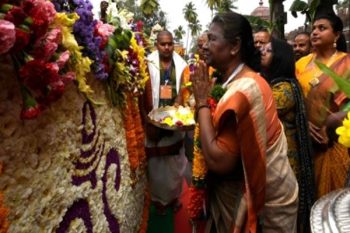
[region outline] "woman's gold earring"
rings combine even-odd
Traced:
[[[336,40],[335,42],[334,40],[333,47],[334,48],[338,47],[337,46]]]

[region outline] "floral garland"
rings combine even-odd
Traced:
[[[98,22],[93,16],[92,10],[93,6],[89,0],[76,0],[72,1],[62,0],[54,0],[52,1],[55,6],[57,11],[75,12],[80,17],[76,21],[73,26],[73,32],[76,39],[79,45],[83,47],[82,51],[83,55],[88,57],[92,60],[91,67],[95,77],[100,80],[107,80],[108,74],[104,62],[105,52],[101,48],[102,41],[100,35],[95,33],[96,26]]]
[[[2,45],[0,49],[0,55],[7,54],[12,56],[17,67],[19,80],[22,86],[23,108],[21,115],[22,119],[33,119],[40,115],[42,111],[62,96],[66,84],[71,81],[76,80],[80,91],[85,94],[87,98],[95,104],[100,104],[91,97],[95,93],[86,82],[86,77],[92,71],[97,80],[104,80],[112,103],[116,106],[124,106],[126,97],[125,93],[129,91],[141,93],[144,89],[145,84],[148,79],[147,65],[144,59],[145,51],[143,46],[147,44],[143,38],[142,23],[137,23],[133,28],[134,32],[120,27],[114,20],[106,24],[93,19],[92,6],[90,0],[76,0],[72,1],[62,0],[25,0],[20,2],[15,1],[11,4],[0,2],[0,12],[3,17],[0,21],[0,41]]]
[[[190,199],[188,209],[189,216],[192,222],[193,223],[201,217],[201,216],[206,214],[205,210],[206,194],[206,178],[208,170],[204,156],[201,148],[200,135],[200,130],[198,122],[195,127],[194,136],[194,149],[193,153],[194,157],[193,159],[192,174],[192,184],[194,185],[189,188],[189,192]],[[224,94],[226,90],[220,84],[216,84],[211,91],[210,96],[207,101],[210,107],[211,113],[213,115],[217,106],[218,102]],[[218,75],[216,73],[212,75]]]
[[[108,87],[109,95],[113,105],[120,106],[125,105],[126,95],[128,92],[141,94],[143,92],[145,84],[149,77],[147,71],[146,63],[144,59],[144,49],[138,45],[133,33],[128,30],[117,29],[112,36],[111,36],[107,45],[107,52],[110,54],[111,62],[114,62],[113,69],[109,78],[108,79]]]
[[[61,28],[63,38],[62,39],[62,43],[64,47],[68,49],[73,59],[68,60],[68,66],[70,70],[74,70],[76,74],[76,79],[78,83],[79,92],[80,91],[86,95],[90,100],[94,102],[91,95],[94,93],[90,86],[87,84],[86,79],[87,75],[90,71],[90,66],[93,62],[89,58],[83,55],[81,51],[83,49],[78,44],[72,32],[73,30],[73,26],[76,21],[79,17],[76,13],[67,14],[65,13],[57,13],[54,23],[56,26]]]
[[[138,103],[133,96],[129,93],[127,96],[127,103],[124,109],[123,122],[124,127],[125,131],[126,141],[131,173],[130,173],[133,183],[132,185],[138,181],[138,179],[136,176],[136,170],[140,168],[140,165],[142,165],[141,168],[145,166],[146,157],[144,147],[144,133],[141,120]]]

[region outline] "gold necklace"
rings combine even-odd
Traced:
[[[312,59],[310,63],[312,63],[318,70],[313,74],[313,78],[309,81],[309,85],[310,84],[312,88],[318,85],[320,82],[319,78],[322,73],[322,70],[318,69],[320,68],[316,66],[315,62],[316,58],[316,54],[315,54]],[[330,67],[333,63],[337,57],[337,50],[336,50],[329,59],[327,63],[325,65],[328,67]]]

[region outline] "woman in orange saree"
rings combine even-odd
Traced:
[[[211,23],[208,35],[208,42],[204,45],[205,55],[205,62],[219,71],[223,76],[222,88],[227,90],[217,104],[216,109],[212,116],[207,98],[211,90],[211,83],[208,73],[208,66],[203,62],[199,62],[191,76],[196,105],[199,128],[200,145],[208,171],[207,175],[209,198],[208,205],[209,215],[206,227],[206,233],[220,233],[259,232],[258,227],[265,233],[278,232],[296,232],[296,224],[298,200],[298,184],[289,163],[287,155],[287,143],[281,122],[279,121],[271,90],[268,84],[261,76],[256,73],[260,57],[253,43],[252,32],[249,22],[241,15],[231,12],[215,15]]]
[[[311,35],[311,42],[314,49],[313,53],[300,59],[296,64],[296,75],[304,93],[308,115],[310,133],[313,140],[316,192],[318,198],[333,190],[344,187],[349,168],[350,162],[348,151],[345,147],[339,144],[335,135],[335,129],[342,121],[346,113],[341,111],[349,101],[343,92],[341,92],[332,79],[321,71],[314,62],[316,60],[326,65],[332,69],[340,76],[344,75],[350,66],[350,55],[341,51],[344,46],[340,46],[341,34],[343,26],[340,18],[331,12],[327,12],[319,11],[316,15],[313,25],[313,29]]]

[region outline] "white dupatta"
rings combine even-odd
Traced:
[[[160,69],[159,52],[155,51],[152,53],[147,57],[148,61],[148,67],[150,75],[152,86],[152,99],[153,109],[155,109],[159,107],[159,100],[160,78]],[[185,68],[187,64],[183,58],[178,54],[175,52],[173,52],[173,60],[175,65],[176,81],[176,89],[177,93],[179,93],[182,73]]]

